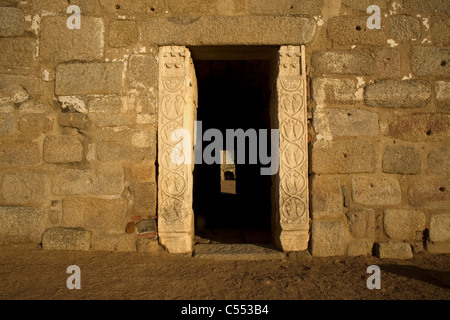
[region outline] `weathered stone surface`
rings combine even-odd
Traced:
[[[345,238],[346,240],[344,224],[340,221],[313,221],[311,231],[311,252],[314,257],[341,256],[345,254],[346,243]]]
[[[91,122],[96,126],[101,127],[113,127],[130,126],[136,123],[136,115],[125,113],[107,114],[104,113],[100,114],[89,114],[88,117]]]
[[[91,0],[70,0],[69,4],[67,0],[33,0],[32,3],[34,11],[39,11],[59,13],[67,14],[67,9],[69,5],[77,5],[80,9],[83,14],[89,14],[93,12],[95,6],[95,2]]]
[[[14,68],[31,68],[33,64],[34,60],[34,56],[36,48],[36,40],[31,38],[0,38],[0,67],[9,69]]]
[[[387,173],[402,174],[419,174],[422,172],[421,157],[419,151],[415,147],[403,146],[397,146],[391,147],[389,146],[385,149],[383,157],[382,166],[383,172]]]
[[[26,243],[30,242],[35,243],[40,243],[42,235],[45,230],[47,221],[46,218],[46,214],[45,210],[37,208],[13,207],[0,207],[0,243]]]
[[[362,51],[355,50],[343,51],[331,50],[333,51],[314,51],[311,57],[311,64],[317,73],[343,74],[370,75],[373,73],[373,58],[368,54]]]
[[[387,236],[392,239],[401,240],[418,240],[422,239],[424,231],[426,227],[426,218],[424,213],[420,211],[403,209],[387,209],[384,213],[384,218],[383,222],[384,230]]]
[[[413,17],[405,15],[397,15],[389,18],[389,27],[390,33],[393,38],[398,41],[408,41],[414,39],[419,39],[421,35],[421,22],[417,19]]]
[[[446,45],[450,45],[450,19],[449,17],[437,16],[433,16],[431,19],[431,38],[434,44]]]
[[[10,75],[0,75],[0,101],[5,103],[9,102],[16,103],[20,103],[26,101],[29,97],[28,91],[24,86],[25,78],[20,76]]]
[[[11,204],[15,205],[20,204],[42,204],[48,201],[48,177],[46,173],[11,172],[3,174],[2,183],[2,195],[6,204]]]
[[[428,81],[418,80],[401,81],[387,80],[379,80],[374,83],[366,86],[364,95],[366,104],[370,106],[381,107],[408,108],[424,107],[430,99],[431,93],[431,86]]]
[[[128,84],[129,88],[136,89],[142,89],[148,91],[151,87],[156,88],[158,87],[158,63],[153,55],[149,54],[150,55],[134,55],[130,57],[128,69]]]
[[[109,23],[109,27],[108,44],[112,47],[121,48],[126,47],[137,42],[139,36],[137,27],[137,23],[135,21],[125,20],[114,20]]]
[[[56,75],[56,86],[55,91],[57,95],[69,96],[74,95],[103,94],[114,94],[121,93],[122,89],[122,81],[123,64],[119,62],[93,62],[91,63],[78,63],[62,64],[57,66]]]
[[[414,206],[432,209],[446,209],[450,207],[450,179],[441,179],[425,178],[427,179],[416,180],[409,186],[408,191],[408,195],[409,203]]]
[[[24,17],[23,13],[20,9],[11,7],[0,7],[0,37],[12,37],[19,36],[23,35],[24,31]]]
[[[350,109],[334,109],[328,109],[315,110],[314,115],[313,124],[316,134],[321,136],[330,138],[334,137],[357,136],[377,136],[379,131],[378,118],[378,114],[366,110]]]
[[[107,96],[93,97],[88,100],[87,104],[89,113],[114,114],[126,112],[127,108],[123,99],[119,96],[112,96]]]
[[[194,257],[198,258],[219,259],[224,260],[228,259],[235,260],[279,260],[285,257],[284,253],[273,249],[251,244],[200,244],[195,247]]]
[[[91,232],[84,230],[80,229],[58,228],[50,228],[45,231],[42,238],[42,247],[47,250],[67,250],[88,251],[90,248]]]
[[[450,110],[450,82],[444,81],[436,81],[435,83],[435,87],[437,103],[438,107],[446,110]]]
[[[326,217],[342,217],[344,201],[342,193],[340,180],[339,178],[315,175],[312,181],[310,189],[311,203],[311,216],[315,219]]]
[[[41,161],[41,153],[38,144],[34,142],[24,141],[3,141],[0,145],[0,166],[31,166],[39,164]]]
[[[157,102],[155,98],[151,96],[138,96],[136,98],[137,124],[151,124],[157,126],[157,116],[156,112],[157,106]]]
[[[155,183],[147,182],[139,182],[134,185],[134,198],[135,210],[136,214],[153,216],[156,215],[156,204],[157,200],[156,195],[156,187]]]
[[[69,136],[47,136],[44,142],[44,160],[48,163],[66,163],[81,162],[83,158],[83,148],[82,144],[79,139],[75,136]]]
[[[351,79],[318,78],[314,78],[312,82],[312,94],[313,98],[317,103],[321,104],[325,102],[336,103],[354,103],[355,101],[362,100],[362,97],[358,98],[356,95],[358,89],[356,81]]]
[[[315,21],[304,17],[286,16],[204,16],[193,18],[185,18],[179,17],[171,19],[161,18],[148,18],[145,22],[148,42],[153,45],[277,45],[287,43],[294,45],[305,44],[310,42],[315,32]]]
[[[388,1],[389,0],[342,0],[341,3],[343,6],[348,7],[354,10],[357,10],[366,12],[368,7],[371,5],[375,5],[379,6],[381,10],[386,9]]]
[[[368,173],[375,172],[376,168],[376,153],[374,144],[368,141],[352,140],[346,140],[344,141],[318,141],[313,145],[311,162],[312,172],[317,173]]]
[[[18,126],[19,130],[23,133],[45,133],[51,131],[53,128],[54,119],[53,112],[51,106],[45,103],[41,103],[32,101],[25,101],[19,108],[19,117]]]
[[[435,12],[450,13],[450,6],[447,0],[430,0],[426,1],[418,0],[403,0],[403,7],[408,11],[417,11],[434,13]]]
[[[163,248],[159,245],[158,241],[151,239],[141,238],[136,241],[136,243],[137,251],[142,253],[161,254],[164,252]]]
[[[99,134],[98,141],[98,156],[99,160],[104,162],[115,161],[141,161],[145,159],[155,160],[156,154],[156,142],[155,135],[145,132],[134,130],[112,131],[114,130],[104,130]]]
[[[286,0],[270,1],[250,0],[248,3],[249,10],[251,14],[272,15],[320,15],[323,7],[324,1],[322,0]],[[171,0],[176,1],[178,0]]]
[[[358,177],[354,177],[352,180],[352,191],[353,199],[356,203],[369,206],[378,205],[391,205],[400,204],[401,200],[401,189],[398,180],[393,178],[380,178]]]
[[[450,47],[433,47],[428,46],[424,47],[411,47],[411,61],[412,71],[418,76],[448,77],[450,76]]]
[[[377,242],[374,246],[375,255],[381,259],[409,259],[413,258],[413,255],[411,247],[409,244],[401,242]]]
[[[138,3],[134,0],[101,0],[100,2],[103,10],[107,13],[114,13],[118,15],[153,15],[161,12],[163,14],[166,9],[165,2],[164,0],[140,0]]]
[[[149,165],[144,165],[136,166],[132,168],[132,177],[137,180],[140,181],[151,182],[155,182],[156,178],[156,172],[155,165],[153,164],[147,164]]]
[[[88,123],[88,118],[86,114],[67,112],[69,113],[60,113],[58,116],[58,124],[63,127],[67,127],[81,129],[87,128],[86,127]]]
[[[450,241],[446,241],[448,242],[427,242],[426,245],[426,250],[431,253],[434,254],[446,254],[450,253]]]
[[[153,219],[145,219],[136,223],[136,228],[138,233],[145,233],[156,232],[156,221]]]
[[[434,242],[450,241],[450,213],[446,212],[448,213],[433,214],[430,221],[430,240]]]
[[[387,49],[382,49],[377,51],[375,59],[375,72],[378,77],[383,78],[398,77],[401,75],[400,64],[400,52],[396,49],[391,48]]]
[[[303,251],[292,252],[288,252],[287,255],[287,256],[289,260],[298,261],[311,261],[312,259],[311,253],[307,250],[303,250]]]
[[[445,141],[450,139],[450,115],[448,114],[430,113],[432,114],[415,114],[407,116],[404,116],[391,123],[389,127],[389,133],[392,137],[408,141]]]
[[[125,199],[106,199],[94,198],[76,197],[74,198],[67,198],[63,200],[63,222],[64,226],[75,228],[78,227],[84,228],[90,230],[99,230],[103,232],[124,232],[125,228],[125,218],[127,211],[127,205]]]
[[[367,28],[367,16],[350,16],[346,15],[344,16],[339,16],[331,18],[328,23],[327,34],[329,39],[340,44],[348,44],[352,45],[357,44],[378,45],[382,45],[386,43],[386,36],[382,30],[372,29],[373,30]]]
[[[72,30],[67,27],[67,17],[44,17],[41,24],[40,47],[40,55],[44,61],[59,62],[75,60],[90,61],[99,59],[103,57],[105,30],[102,18],[83,16],[81,29],[77,30]]]
[[[123,169],[117,166],[107,166],[100,169],[87,169],[83,170],[71,169],[65,169],[55,174],[53,178],[53,185],[52,190],[55,195],[82,195],[93,194],[114,195],[118,195],[122,193],[124,176]]]
[[[450,176],[450,148],[442,148],[431,152],[428,156],[428,170],[432,173],[445,176]]]
[[[128,252],[136,252],[137,249],[136,244],[136,237],[125,234],[101,234],[99,235],[93,235],[91,241],[92,250],[101,251],[107,251]]]
[[[12,135],[15,133],[14,122],[14,104],[12,103],[2,103],[4,104],[0,104],[0,135]]]
[[[353,209],[346,213],[348,224],[349,230],[352,236],[356,239],[373,239],[375,236],[376,218],[374,209]]]
[[[359,240],[360,241],[355,241],[348,244],[347,249],[347,255],[351,257],[357,256],[370,255],[371,255],[373,246],[373,242],[369,241]]]

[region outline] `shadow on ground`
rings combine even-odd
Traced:
[[[408,265],[401,265],[387,264],[385,265],[380,265],[381,270],[394,274],[421,281],[437,286],[444,288],[450,288],[450,271],[442,270],[438,270],[426,269],[414,266]]]

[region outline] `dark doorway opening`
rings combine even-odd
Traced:
[[[208,165],[204,163],[195,165],[194,174],[193,204],[196,236],[220,243],[271,243],[271,194],[272,176],[261,175],[260,169],[267,166],[260,163],[259,156],[257,164],[249,164],[249,139],[246,139],[246,164],[237,163],[229,169],[219,164]],[[193,55],[198,85],[198,98],[197,121],[202,121],[202,133],[212,128],[220,130],[224,139],[223,144],[226,150],[226,129],[256,130],[259,143],[259,129],[267,129],[266,137],[268,154],[270,156],[270,110],[272,61],[268,59],[246,60],[239,59],[231,60],[219,59],[215,60],[197,59],[193,49]],[[203,141],[203,150],[211,142]]]

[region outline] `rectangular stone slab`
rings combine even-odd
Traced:
[[[308,43],[313,37],[315,30],[315,20],[302,17],[286,16],[238,16],[234,17],[214,16],[203,16],[205,17],[168,18],[150,18],[145,21],[148,42],[152,45],[183,45],[187,46],[192,45],[280,45],[287,44],[296,45]]]

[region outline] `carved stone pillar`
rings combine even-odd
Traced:
[[[194,124],[197,102],[197,87],[194,68],[189,50],[182,46],[160,47],[159,58],[159,107],[158,132],[159,136],[158,153],[159,170],[158,183],[158,234],[162,245],[171,253],[187,253],[192,252],[194,229],[194,216],[192,207],[193,197],[193,177],[192,173],[194,166],[193,156],[194,130]],[[190,139],[189,143],[191,154],[186,149],[180,148],[182,139]],[[181,135],[177,129],[183,129],[189,132],[190,136]]]
[[[307,249],[309,238],[309,224],[308,176],[307,104],[306,89],[305,51],[303,46],[281,46],[278,55],[278,73],[277,86],[278,108],[278,120],[280,132],[280,167],[277,182],[279,191],[277,229],[277,242],[283,251],[299,251]]]

